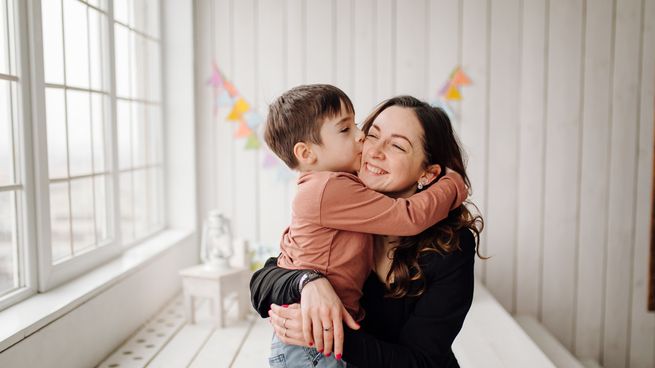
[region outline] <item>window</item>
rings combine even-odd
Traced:
[[[42,1],[43,51],[49,186],[51,262],[56,264],[109,243],[114,236],[109,223],[112,197],[110,187],[111,170],[107,160],[107,145],[110,128],[110,101],[108,49],[108,18],[105,9],[92,7],[77,0]]]
[[[161,227],[163,222],[161,204],[163,172],[161,124],[160,56],[159,23],[157,16],[159,10],[156,1],[123,1],[114,1],[114,26],[116,59],[116,81],[119,163],[120,180],[121,218],[120,224],[123,241],[128,242],[142,238]]]
[[[24,193],[24,188],[20,175],[20,165],[18,131],[22,124],[19,110],[21,79],[19,75],[17,61],[15,3],[10,0],[0,0],[0,298],[9,295],[25,285],[21,263],[23,255],[22,238],[19,232],[19,220],[23,212],[21,204]]]
[[[163,125],[161,115],[161,47],[158,0],[34,0],[30,5],[18,0],[0,0],[0,309],[17,299],[9,296],[19,291],[30,293],[49,289],[96,266],[164,228],[163,197]],[[40,234],[38,244],[28,235],[36,232]],[[28,48],[33,51],[29,61],[23,56]],[[34,201],[35,214],[27,204],[30,198]],[[31,19],[29,32],[17,30],[27,28],[27,19]],[[38,286],[33,280],[38,275]]]

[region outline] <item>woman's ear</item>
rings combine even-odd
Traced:
[[[426,186],[430,184],[440,175],[441,171],[441,166],[437,164],[435,164],[427,167],[423,174],[422,174],[419,179],[419,183],[423,185],[421,186]]]
[[[315,155],[309,146],[309,145],[304,142],[299,142],[294,145],[293,151],[294,155],[298,161],[300,166],[305,166],[314,164],[316,160],[316,156]]]

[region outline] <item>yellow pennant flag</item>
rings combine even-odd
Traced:
[[[459,91],[454,83],[451,83],[451,84],[447,91],[445,95],[445,99],[448,100],[456,100],[458,101],[462,99],[462,97]]]
[[[227,117],[226,120],[236,121],[240,120],[245,112],[246,112],[250,109],[250,105],[242,98],[239,98],[234,105],[233,108]]]
[[[252,131],[247,124],[240,120],[239,125],[239,126],[235,134],[236,139],[237,138],[241,138],[248,137],[252,132]]]

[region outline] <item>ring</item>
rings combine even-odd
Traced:
[[[283,328],[286,328],[286,323],[288,320],[288,318],[285,318],[283,324]]]
[[[326,332],[330,331],[332,328],[330,327],[322,329]]]

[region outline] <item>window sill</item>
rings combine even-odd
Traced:
[[[0,353],[8,348],[74,309],[131,274],[142,268],[153,260],[187,239],[194,234],[190,231],[174,230],[166,230],[161,233],[130,249],[117,258],[98,268],[65,284],[47,292],[37,294],[5,310],[0,313]]]

